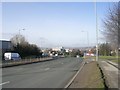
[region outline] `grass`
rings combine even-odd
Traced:
[[[99,58],[98,56],[99,60],[109,60],[115,63],[120,63],[120,55],[118,60],[118,58],[115,57],[117,56],[99,56]],[[90,55],[89,57],[85,57],[85,59],[91,59],[91,58],[96,60],[96,56],[92,56],[92,58]]]
[[[110,60],[115,63],[120,63],[120,60]]]
[[[115,63],[120,63],[120,56],[119,59],[115,57],[117,56],[99,56],[99,59],[105,60],[109,60]]]
[[[88,86],[88,88],[92,88],[92,85],[94,86],[95,85],[95,87],[97,87],[97,88],[103,88],[103,90],[104,90],[104,84],[103,84],[103,79],[101,78],[102,76],[101,75],[100,69],[98,68],[97,64],[96,65],[93,64],[94,67],[93,71],[91,71],[91,75],[90,75],[91,77],[89,77],[89,80],[88,80],[89,82],[88,83],[91,84],[91,86]],[[91,84],[92,83],[92,84]]]
[[[115,59],[117,57],[115,56],[99,56],[99,59]]]
[[[119,61],[120,58],[119,56],[119,60],[118,58],[115,57],[117,56],[99,56],[99,59],[108,60],[109,60],[115,63],[120,63],[120,60]]]

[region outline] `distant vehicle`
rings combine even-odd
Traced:
[[[89,55],[94,56],[95,56],[93,53]]]
[[[7,60],[20,60],[21,58],[19,54],[18,53],[6,52],[4,55],[4,59]]]
[[[42,57],[48,57],[50,55],[47,53],[42,53]]]
[[[56,55],[52,55],[52,58],[57,59],[58,58],[58,54],[54,54]]]
[[[58,57],[58,54],[55,54],[55,57]]]
[[[90,56],[90,54],[88,53],[86,53],[86,56]]]
[[[86,53],[83,55],[88,56],[96,56],[92,53]]]
[[[51,52],[50,54],[51,58],[53,55]]]
[[[77,55],[75,56],[78,58],[81,56]]]

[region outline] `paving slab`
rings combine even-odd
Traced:
[[[99,61],[99,64],[104,74],[107,86],[109,87],[107,88],[119,88],[119,81],[117,80],[120,80],[119,78],[120,78],[119,74],[120,74],[119,70],[117,70],[119,69],[105,61]]]

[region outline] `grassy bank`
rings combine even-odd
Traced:
[[[120,55],[119,58],[116,58],[116,56],[99,56],[99,58],[98,56],[99,60],[109,60],[116,63],[120,63]],[[86,56],[88,57],[84,57],[84,59],[92,59],[96,60],[96,56],[91,56],[93,57],[89,56]]]
[[[120,63],[120,60],[119,61],[120,58],[119,56],[119,60],[118,58],[115,57],[117,56],[99,56],[99,59],[105,60],[109,60],[116,63]]]
[[[99,56],[99,59],[117,59],[116,56]]]

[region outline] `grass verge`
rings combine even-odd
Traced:
[[[120,57],[118,58],[115,57],[117,56],[99,56],[99,58],[98,56],[99,60],[109,60],[115,63],[120,63]],[[96,59],[95,55],[94,57],[89,57],[91,58],[96,60]]]

